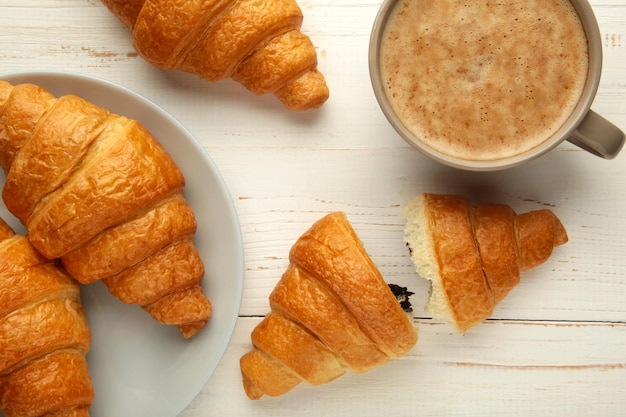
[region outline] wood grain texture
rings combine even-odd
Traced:
[[[491,416],[514,415],[623,416],[626,407],[626,150],[613,161],[603,161],[565,143],[545,156],[522,167],[499,173],[464,173],[438,165],[407,146],[388,125],[371,91],[367,63],[369,33],[381,0],[300,0],[305,18],[303,28],[317,46],[320,70],[325,74],[332,95],[320,111],[290,114],[274,97],[254,97],[234,82],[207,83],[185,73],[157,71],[134,53],[128,32],[97,0],[0,0],[0,71],[64,70],[102,77],[127,86],[157,103],[183,123],[201,142],[220,169],[233,197],[242,227],[246,264],[244,292],[240,316],[230,345],[215,374],[181,416],[231,415],[236,416]],[[385,279],[414,290],[414,321],[420,329],[420,340],[408,356],[363,375],[347,375],[323,387],[300,386],[282,398],[250,402],[241,388],[238,358],[250,349],[250,332],[269,310],[268,296],[288,264],[289,247],[315,221],[332,210],[344,210]],[[450,326],[432,320],[422,312],[428,289],[427,282],[416,275],[402,240],[402,205],[421,192],[462,193],[471,199],[507,203],[520,212],[548,207],[558,215],[569,232],[570,242],[557,250],[547,263],[523,274],[520,283],[496,309],[493,318],[460,337]],[[604,72],[593,109],[626,130],[626,1],[593,0],[593,6],[601,28],[604,52]]]

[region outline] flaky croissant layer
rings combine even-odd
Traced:
[[[90,347],[91,335],[81,303],[78,285],[60,268],[36,252],[25,236],[13,235],[13,231],[0,218],[0,411],[7,417],[26,417],[48,415],[87,416],[94,397],[94,390],[87,366],[86,357]]]
[[[116,114],[72,94],[57,98],[40,86],[29,84],[12,85],[0,80],[0,163],[6,174],[2,197],[7,207],[27,228],[31,244],[48,259],[60,258],[69,274],[84,285],[102,279],[113,294],[125,302],[139,304],[160,323],[177,325],[184,337],[190,337],[206,324],[211,314],[211,304],[200,287],[205,268],[193,242],[197,226],[195,216],[182,194],[185,183],[184,175],[171,157],[141,123]]]
[[[365,250],[344,214],[336,211],[321,219],[299,238],[290,251],[290,264],[270,296],[271,311],[252,332],[253,349],[240,359],[244,388],[249,398],[258,399],[263,395],[278,396],[287,392],[303,381],[316,385],[329,382],[350,370],[357,373],[362,373],[407,353],[417,343],[417,331],[410,319],[402,309]]]
[[[101,0],[109,9],[132,33],[134,47],[141,56],[156,67],[166,70],[176,69],[192,73],[212,82],[231,77],[256,95],[274,93],[287,108],[294,110],[303,110],[319,107],[328,99],[328,90],[324,77],[317,69],[317,53],[310,39],[300,31],[303,18],[301,10],[295,0]]]

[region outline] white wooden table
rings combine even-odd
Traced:
[[[319,65],[329,84],[331,97],[321,110],[302,113],[287,112],[273,97],[254,97],[233,81],[210,84],[183,73],[165,73],[150,66],[133,52],[128,31],[96,0],[0,0],[0,66],[2,71],[61,70],[97,76],[127,86],[157,103],[183,123],[202,143],[219,168],[231,192],[241,221],[245,255],[245,282],[241,309],[232,340],[217,370],[181,417],[222,416],[503,416],[626,416],[626,150],[612,162],[593,157],[567,143],[529,165],[500,173],[465,173],[438,165],[407,146],[389,126],[377,105],[370,85],[367,61],[369,32],[381,0],[300,0],[305,16],[303,30],[310,35],[318,49]],[[414,320],[420,331],[420,341],[407,356],[363,375],[348,374],[325,386],[313,387],[302,384],[282,398],[248,401],[240,384],[239,359],[250,347],[249,333],[268,311],[268,296],[287,265],[288,250],[300,234],[325,213],[344,210],[387,281],[413,289]],[[424,192],[461,193],[471,198],[508,203],[520,212],[547,207],[553,209],[567,227],[571,242],[557,250],[547,263],[523,275],[522,283],[496,308],[493,318],[462,336],[422,313],[429,285],[415,274],[402,240],[402,207],[411,197]],[[626,130],[626,3],[622,0],[592,0],[603,36],[605,69],[594,109]]]

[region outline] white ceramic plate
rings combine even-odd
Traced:
[[[206,271],[203,287],[212,303],[213,316],[208,325],[190,340],[184,340],[175,327],[159,325],[137,306],[127,306],[111,296],[105,286],[100,283],[83,286],[82,297],[92,332],[92,345],[88,360],[96,395],[91,411],[91,417],[131,416],[138,417],[170,417],[178,415],[194,398],[204,386],[220,361],[232,335],[240,307],[243,285],[243,249],[239,222],[230,194],[217,168],[202,147],[188,131],[170,115],[153,103],[123,87],[92,77],[63,73],[16,73],[0,75],[0,79],[13,83],[29,82],[43,86],[57,96],[70,93],[80,96],[113,112],[141,121],[173,157],[186,177],[185,195],[197,218],[198,226],[196,245],[205,263]],[[0,215],[19,232],[24,233],[24,229],[0,201]],[[0,172],[0,186],[4,186],[5,176]]]

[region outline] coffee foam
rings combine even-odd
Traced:
[[[458,158],[474,160],[492,160],[514,156],[539,145],[562,126],[577,104],[585,84],[588,70],[588,47],[583,27],[573,6],[567,0],[505,1],[500,2],[444,0],[404,0],[397,5],[390,18],[381,46],[381,72],[392,106],[409,131],[438,151]]]

